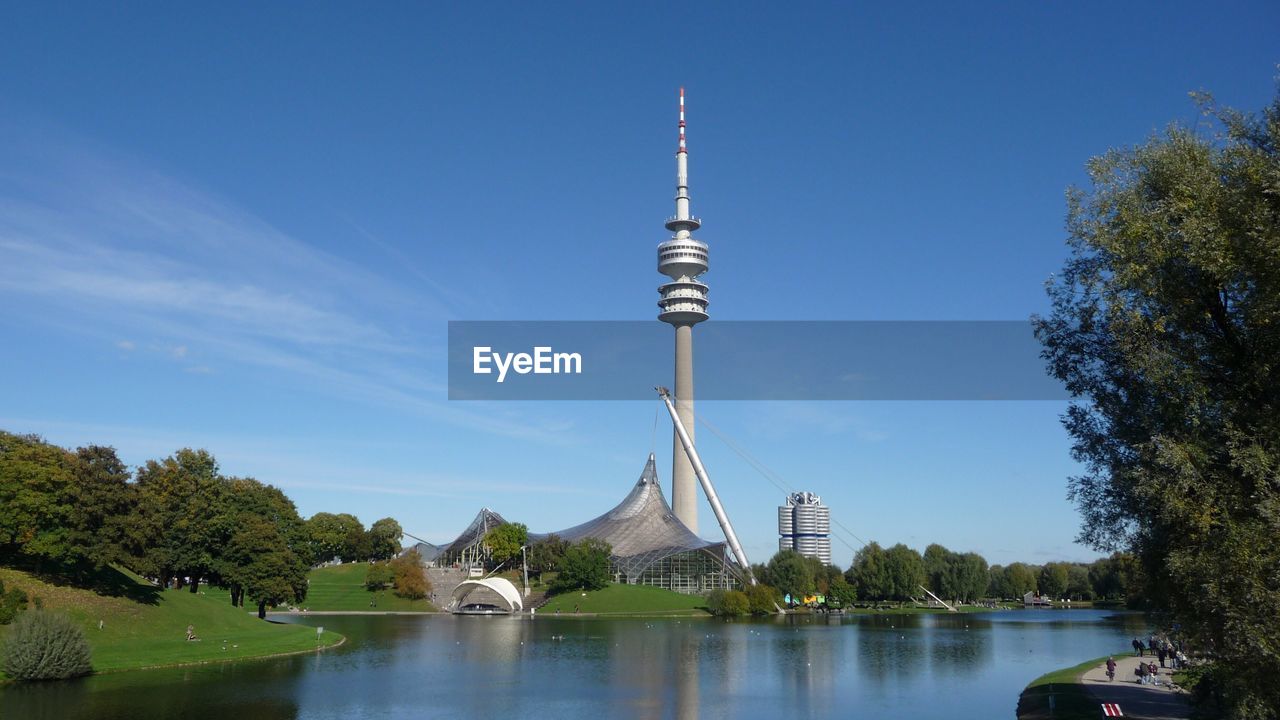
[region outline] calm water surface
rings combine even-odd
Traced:
[[[537,619],[436,616],[291,616],[288,621],[329,627],[349,637],[345,647],[321,653],[268,660],[114,674],[49,685],[13,686],[0,690],[0,718],[119,719],[178,718],[229,720],[420,718],[532,718],[546,720],[610,717],[633,718],[1013,718],[1018,694],[1028,681],[1047,671],[1124,648],[1148,628],[1141,615],[1089,610],[1019,610],[965,615],[793,617],[752,621],[556,618]]]

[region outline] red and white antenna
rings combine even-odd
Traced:
[[[678,153],[687,153],[685,133],[686,122],[685,121],[685,111],[684,88],[681,87],[679,93],[679,140]]]

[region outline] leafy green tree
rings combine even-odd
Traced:
[[[540,576],[544,572],[555,571],[559,568],[569,544],[557,535],[551,534],[532,544],[528,551],[528,559],[530,571]]]
[[[290,549],[275,523],[263,517],[249,516],[233,536],[226,549],[227,563],[226,580],[246,598],[257,605],[259,618],[265,618],[266,606],[275,606],[288,602],[300,603],[306,598],[308,565]]]
[[[843,574],[839,574],[832,578],[826,591],[827,604],[832,607],[839,608],[846,608],[852,606],[857,600],[856,588],[847,582]]]
[[[306,521],[306,529],[309,539],[313,564],[327,562],[335,558],[348,562],[359,560],[365,534],[363,526],[356,516],[346,513],[335,514],[320,511]]]
[[[506,523],[490,530],[485,537],[485,544],[490,550],[492,561],[497,564],[505,563],[519,557],[523,546],[528,542],[528,529],[523,523]]]
[[[137,473],[137,528],[143,549],[137,564],[144,573],[157,578],[166,586],[173,578],[180,584],[189,576],[191,592],[196,592],[201,579],[216,573],[224,536],[219,531],[218,518],[222,516],[223,479],[219,474],[216,460],[205,450],[182,449],[161,461],[148,461]]]
[[[955,554],[940,544],[933,543],[927,546],[922,556],[926,580],[925,584],[929,589],[940,597],[949,598],[958,598],[958,588],[954,574],[954,560]]]
[[[767,565],[768,573],[771,583],[777,590],[785,595],[790,595],[792,604],[799,604],[805,596],[814,594],[816,590],[813,565],[803,556],[793,550],[781,550],[772,557]]]
[[[1038,568],[1019,562],[1015,562],[1004,568],[1005,578],[1005,584],[1010,593],[1007,597],[1020,599],[1028,592],[1036,591],[1039,575]]]
[[[368,532],[370,549],[369,558],[375,560],[386,560],[397,554],[401,549],[401,540],[403,536],[403,530],[400,524],[392,518],[388,517],[376,521],[372,524]]]
[[[1129,553],[1117,552],[1108,557],[1097,560],[1088,567],[1089,580],[1096,597],[1108,600],[1141,600],[1141,572],[1136,559]]]
[[[130,483],[131,475],[124,463],[119,459],[114,448],[90,445],[76,450],[72,470],[74,499],[69,519],[68,538],[75,551],[79,563],[98,570],[107,564],[124,562],[137,548],[140,540],[130,520],[136,501],[134,486]]]
[[[1066,593],[1069,581],[1069,567],[1067,563],[1051,562],[1044,565],[1041,570],[1038,580],[1038,585],[1040,594],[1052,599],[1062,598]]]
[[[1072,563],[1068,567],[1068,580],[1065,593],[1067,597],[1073,600],[1091,600],[1095,597],[1089,575],[1088,568],[1084,565]]]
[[[608,543],[595,538],[586,538],[569,546],[565,553],[559,574],[552,586],[552,592],[561,592],[578,589],[587,590],[603,589],[610,581],[610,558],[613,550]]]
[[[377,591],[385,589],[393,584],[395,577],[394,570],[389,561],[378,561],[369,565],[366,572],[365,587],[371,591]]]
[[[28,558],[38,566],[44,562],[63,563],[74,561],[77,557],[71,534],[75,502],[73,468],[75,463],[71,454],[32,435],[16,435],[0,431],[0,550],[6,555]]]
[[[66,679],[88,674],[92,671],[90,647],[81,628],[65,615],[36,610],[22,614],[8,633],[3,648],[3,661],[0,666],[9,677],[21,680],[51,680]]]
[[[890,573],[886,551],[874,541],[866,545],[855,554],[853,563],[845,575],[848,582],[855,587],[858,597],[870,600],[880,601],[892,597],[894,589],[893,580]]]
[[[905,600],[922,595],[920,587],[925,581],[924,563],[920,553],[902,544],[898,544],[885,551],[885,564],[890,581],[890,599]]]
[[[989,574],[987,562],[981,555],[971,552],[960,554],[954,554],[949,560],[955,591],[954,598],[961,601],[972,601],[984,596],[988,583]]]
[[[1178,621],[1191,642],[1214,649],[1218,664],[1201,686],[1217,694],[1221,715],[1242,718],[1280,716],[1280,631],[1274,609],[1280,605],[1280,486],[1276,479],[1280,458],[1280,229],[1280,93],[1259,115],[1223,110],[1202,98],[1204,109],[1222,124],[1217,138],[1178,126],[1136,148],[1112,151],[1089,162],[1090,190],[1072,190],[1068,199],[1069,260],[1049,288],[1054,312],[1035,323],[1050,370],[1076,398],[1063,420],[1085,472],[1070,479],[1070,491],[1083,516],[1082,539],[1103,550],[1128,548],[1139,558],[1150,586],[1149,598]]]

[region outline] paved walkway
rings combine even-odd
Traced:
[[[1136,669],[1139,662],[1159,662],[1150,657],[1138,658],[1131,654],[1124,656],[1115,656],[1117,667],[1114,681],[1108,681],[1105,663],[1087,671],[1081,678],[1082,685],[1101,703],[1115,703],[1120,705],[1124,717],[1145,720],[1181,720],[1191,717],[1187,693],[1171,688],[1172,668],[1158,668],[1159,685],[1146,685],[1137,683]]]

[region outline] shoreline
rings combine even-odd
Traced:
[[[1132,650],[1124,650],[1046,673],[1031,681],[1019,695],[1016,710],[1017,720],[1073,720],[1098,717],[1101,703],[1111,703],[1120,706],[1126,715],[1144,717],[1153,720],[1181,720],[1190,717],[1190,707],[1186,690],[1170,685],[1174,672],[1172,668],[1159,668],[1160,685],[1145,685],[1135,682],[1133,672],[1139,663],[1154,663],[1153,656],[1134,657]],[[1115,680],[1106,678],[1105,663],[1109,656],[1117,661]]]
[[[347,641],[347,637],[343,634],[336,642],[307,649],[271,653],[267,654],[229,658],[218,658],[133,667],[96,670],[86,675],[74,678],[67,678],[71,681],[82,680],[93,677],[133,672],[157,670],[204,665],[257,661],[303,654],[321,652],[343,646]],[[16,685],[25,682],[17,679],[5,678],[0,680],[0,687]],[[33,681],[37,682],[66,682],[64,681]]]

